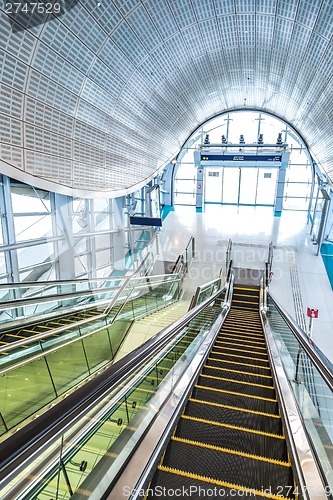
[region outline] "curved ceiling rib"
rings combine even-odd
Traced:
[[[47,22],[24,30],[7,16],[2,6],[0,20],[0,161],[1,171],[23,181],[60,192],[116,196],[133,190],[147,182],[180,148],[184,141],[202,122],[219,113],[246,107],[272,113],[292,125],[304,138],[309,148],[327,173],[333,177],[333,109],[331,105],[333,94],[333,4],[327,0],[111,0],[106,1],[82,0],[59,17],[49,16]]]

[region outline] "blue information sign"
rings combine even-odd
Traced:
[[[240,161],[263,162],[281,162],[283,156],[279,155],[257,155],[237,154],[233,155],[227,154],[226,155],[220,154],[201,154],[201,161]]]

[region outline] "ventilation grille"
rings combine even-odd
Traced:
[[[72,162],[64,158],[59,158],[32,151],[26,151],[26,171],[34,175],[53,180],[56,182],[63,183],[72,186]]]

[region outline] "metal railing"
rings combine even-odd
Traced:
[[[296,414],[289,424],[291,436],[296,441],[293,445],[299,458],[299,467],[309,478],[309,470],[319,470],[318,475],[324,478],[324,490],[329,493],[326,498],[330,498],[333,490],[333,457],[331,451],[333,444],[333,365],[323,354],[306,334],[291,317],[262,286],[261,296],[262,312],[263,317],[269,328],[269,333],[278,352],[279,360],[275,369],[280,372],[278,377],[283,386],[283,379],[286,379],[285,387],[293,395],[286,398],[290,410],[285,411],[287,417],[294,413],[290,408],[296,405],[299,421],[296,421]],[[316,495],[315,491],[311,492],[311,487],[315,489],[315,480],[312,478],[313,484],[307,485],[308,491],[303,493],[305,498],[311,498],[311,494]],[[304,439],[308,439],[310,448],[306,455]],[[305,437],[299,438],[303,431]]]
[[[112,300],[101,301],[101,313],[79,321],[75,320],[66,325],[52,328],[44,333],[39,333],[1,347],[0,368],[1,381],[0,388],[0,410],[4,424],[0,428],[0,434],[16,426],[22,421],[74,387],[84,379],[100,370],[114,359],[133,321],[166,306],[179,298],[182,286],[182,275],[163,275],[142,278],[136,277],[124,282]],[[19,379],[30,381],[28,388],[23,384],[16,385]],[[31,395],[29,387],[35,383],[37,387]],[[39,383],[34,382],[37,373],[40,379]],[[99,303],[95,302],[94,307],[99,307]],[[11,396],[15,391],[15,401]],[[82,306],[78,311],[82,313]],[[73,313],[78,309],[74,308]]]

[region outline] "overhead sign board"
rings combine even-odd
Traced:
[[[240,162],[238,161],[257,162],[282,162],[282,155],[258,155],[236,154],[232,155],[228,154],[201,154],[201,161],[235,161]]]

